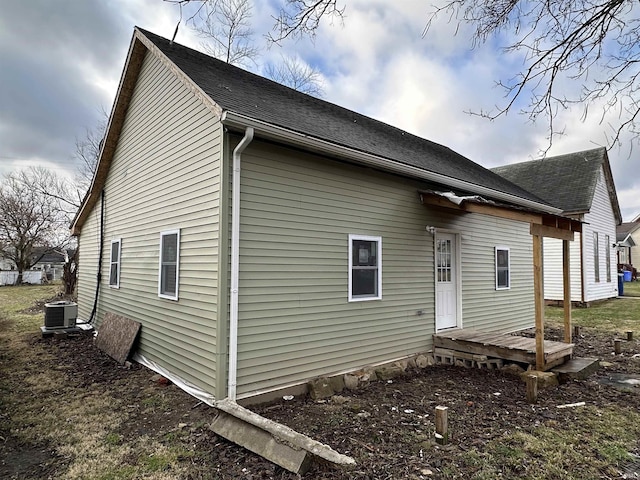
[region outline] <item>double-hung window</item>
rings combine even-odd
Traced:
[[[605,256],[606,260],[606,280],[609,284],[611,281],[611,246],[610,241],[611,243],[610,236],[606,234],[605,239],[605,244],[606,252]]]
[[[180,230],[161,231],[160,238],[160,249],[159,276],[158,293],[159,297],[174,300],[178,300],[179,273],[179,258],[180,236]]]
[[[510,249],[507,247],[495,247],[495,286],[496,290],[503,290],[510,289]]]
[[[349,301],[355,301],[376,300],[382,298],[382,238],[377,236],[349,235],[349,290],[348,295]]]
[[[121,240],[120,238],[111,240],[110,260],[109,286],[115,288],[119,288],[120,278]]]
[[[593,246],[594,266],[594,270],[595,282],[600,282],[600,276],[599,253],[599,243],[598,232],[593,232]]]

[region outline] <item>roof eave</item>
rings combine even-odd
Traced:
[[[614,216],[616,220],[616,225],[620,225],[622,222],[622,216],[617,196],[617,194],[608,156],[608,154],[605,149],[604,156],[603,166],[605,178],[607,185],[607,190],[609,195],[613,210]]]
[[[557,208],[483,186],[475,184],[378,156],[333,143],[259,120],[232,111],[226,110],[222,112],[221,121],[225,126],[241,130],[247,127],[253,127],[256,134],[264,138],[296,146],[307,150],[330,155],[374,167],[383,170],[402,175],[443,184],[452,188],[490,197],[524,207],[538,210],[555,215],[562,215],[562,210]]]

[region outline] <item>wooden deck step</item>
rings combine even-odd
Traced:
[[[598,370],[600,366],[599,359],[597,358],[572,358],[572,359],[560,366],[552,369],[552,372],[556,373],[560,382],[565,383],[574,379],[579,380],[583,380]]]
[[[482,355],[492,358],[502,359],[508,361],[536,365],[536,342],[535,338],[513,335],[482,332],[471,329],[455,329],[438,333],[433,336],[434,346],[434,353],[438,348],[475,355]],[[563,363],[572,356],[574,344],[544,340],[545,358],[545,371]]]

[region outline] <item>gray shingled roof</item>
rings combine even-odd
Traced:
[[[621,224],[616,227],[616,235],[617,241],[625,241],[626,237],[639,227],[640,227],[640,223],[636,222],[626,222]]]
[[[316,138],[402,163],[540,203],[546,203],[537,196],[510,182],[448,148],[339,106],[302,93],[241,69],[138,28],[156,46],[215,102],[223,109]]]
[[[600,170],[606,157],[606,149],[604,147],[531,161],[495,167],[491,170],[523,188],[531,191],[547,202],[561,209],[566,213],[585,213],[590,210]]]

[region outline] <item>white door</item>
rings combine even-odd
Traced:
[[[435,262],[436,272],[436,331],[457,326],[457,293],[456,235],[440,233],[436,237]]]

